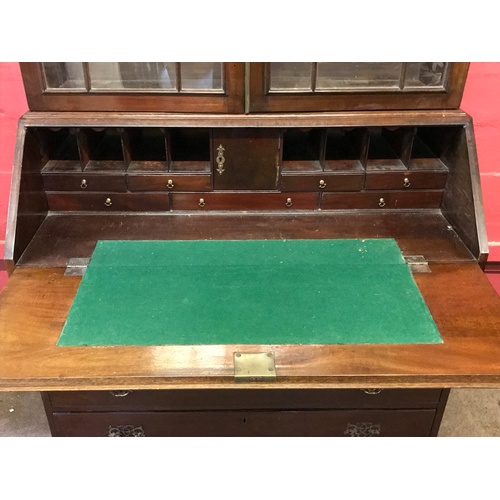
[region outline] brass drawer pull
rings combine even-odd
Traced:
[[[167,182],[167,187],[168,189],[172,189],[174,188],[174,184],[172,180],[170,178]]]
[[[80,186],[82,189],[86,189],[87,187],[87,183],[86,179],[82,179],[80,185]]]
[[[319,188],[322,189],[326,188],[327,185],[325,181],[324,180],[320,180],[319,183]]]
[[[113,391],[109,391],[112,396],[117,397],[125,397],[129,395],[131,391],[127,390],[111,390]]]
[[[202,198],[201,197],[198,204],[200,207],[204,207],[205,205],[205,200]]]
[[[366,394],[372,395],[376,395],[381,393],[383,389],[363,389],[363,392]]]
[[[285,201],[285,206],[287,207],[291,207],[292,205],[292,200],[291,198],[287,198],[286,203]]]
[[[106,207],[110,207],[112,204],[111,198],[106,198],[105,202],[104,203]]]
[[[385,207],[386,203],[384,199],[385,198],[380,198],[378,205],[382,208]]]
[[[409,188],[411,185],[409,178],[405,177],[404,180],[403,185],[405,188]]]

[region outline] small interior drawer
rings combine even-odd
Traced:
[[[151,193],[145,194],[123,193],[113,193],[109,192],[100,194],[98,193],[59,193],[51,192],[47,194],[49,210],[58,211],[164,211],[169,210],[169,193]]]
[[[369,171],[366,175],[365,190],[376,190],[395,189],[399,190],[406,189],[410,190],[417,189],[444,189],[447,178],[447,171],[425,172],[411,172],[413,171],[397,172]]]
[[[211,191],[211,178],[210,174],[188,174],[184,175],[166,173],[162,174],[127,174],[127,184],[130,191]]]
[[[322,194],[321,205],[321,209],[407,209],[436,208],[440,207],[443,191],[439,190],[428,191],[424,190],[414,191],[368,191],[356,193],[326,193]]]
[[[282,174],[281,187],[283,191],[359,191],[363,188],[364,180],[364,173],[341,173],[333,174],[329,173],[317,174]]]
[[[172,193],[172,206],[173,210],[285,210],[308,209],[317,209],[319,201],[319,193],[298,193],[294,194],[284,193],[263,193],[233,192],[231,193],[206,193],[188,194]]]
[[[46,191],[81,191],[90,192],[94,191],[103,192],[126,192],[127,188],[125,174],[110,174],[83,172],[78,173],[42,173],[43,184]]]

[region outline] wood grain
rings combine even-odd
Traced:
[[[16,269],[0,297],[0,322],[2,326],[0,358],[0,389],[5,390],[91,389],[228,388],[334,388],[397,387],[401,388],[432,387],[492,387],[500,385],[500,298],[476,263],[430,265],[432,273],[415,275],[415,279],[445,342],[441,345],[301,345],[257,346],[250,345],[122,347],[82,347],[60,348],[55,345],[79,285],[79,277],[63,277],[63,269]],[[233,355],[235,351],[250,352],[263,349],[275,351],[278,379],[274,384],[235,384],[233,380]],[[481,300],[470,300],[477,295]]]

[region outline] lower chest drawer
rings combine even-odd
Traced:
[[[54,425],[58,436],[108,437],[123,437],[212,436],[331,436],[340,437],[411,436],[422,437],[429,436],[435,416],[435,411],[431,410],[311,410],[307,411],[218,411],[196,412],[125,412],[67,413],[57,412],[53,414]]]
[[[359,409],[433,409],[437,407],[442,393],[441,389],[275,389],[254,389],[250,390],[234,389],[168,389],[170,390],[108,391],[65,391],[48,393],[51,409],[55,411],[193,411],[220,410],[250,410]]]

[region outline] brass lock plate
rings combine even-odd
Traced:
[[[275,381],[276,379],[275,357],[273,352],[258,352],[248,353],[234,352],[234,376],[235,382],[268,382]]]

